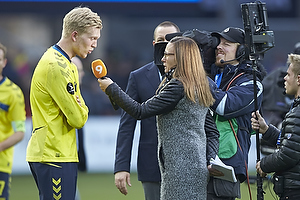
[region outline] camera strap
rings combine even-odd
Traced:
[[[230,126],[234,135],[238,146],[241,151],[242,153],[243,151],[241,147],[238,139],[237,134],[234,129],[232,122],[230,119],[228,119]],[[249,177],[247,165],[246,159],[245,161],[244,159],[246,171],[247,181],[248,189],[250,197],[250,200],[252,200],[252,196],[250,186]],[[241,72],[241,73],[234,77],[229,83],[226,89],[226,91],[228,91],[230,86],[233,82],[235,80],[239,77],[245,73],[243,72]]]

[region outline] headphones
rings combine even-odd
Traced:
[[[245,46],[244,44],[240,44],[237,49],[236,53],[236,57],[237,61],[240,61],[245,59],[245,57],[246,51]],[[243,37],[245,37],[245,33],[243,29],[239,28],[236,29],[238,30],[242,33]]]
[[[222,64],[230,62],[236,60],[239,62],[243,61],[244,59],[245,61],[246,54],[245,45],[241,44],[237,47],[237,48],[235,56],[235,59],[229,60],[228,61],[220,60],[221,65]]]
[[[237,61],[240,61],[245,59],[245,53],[246,55],[245,49],[245,45],[241,44],[237,47],[237,48],[235,57]]]

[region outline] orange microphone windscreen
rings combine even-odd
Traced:
[[[92,71],[95,77],[97,78],[101,78],[105,76],[106,76],[107,72],[107,70],[104,63],[103,64],[102,60],[98,59],[96,60],[94,60],[91,65]]]

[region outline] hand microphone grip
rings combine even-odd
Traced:
[[[98,59],[96,60],[94,60],[91,64],[92,71],[95,77],[99,79],[99,78],[101,79],[105,79],[105,77],[107,74],[107,70],[105,65],[102,60]],[[119,107],[111,98],[110,96],[109,99],[114,109],[114,110],[118,110],[119,108]]]

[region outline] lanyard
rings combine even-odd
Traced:
[[[276,143],[278,147],[280,144],[281,134],[282,130],[281,130],[278,136],[277,143]]]
[[[223,72],[219,74],[216,74],[215,78],[215,82],[217,85],[219,89],[221,82],[223,74]]]

